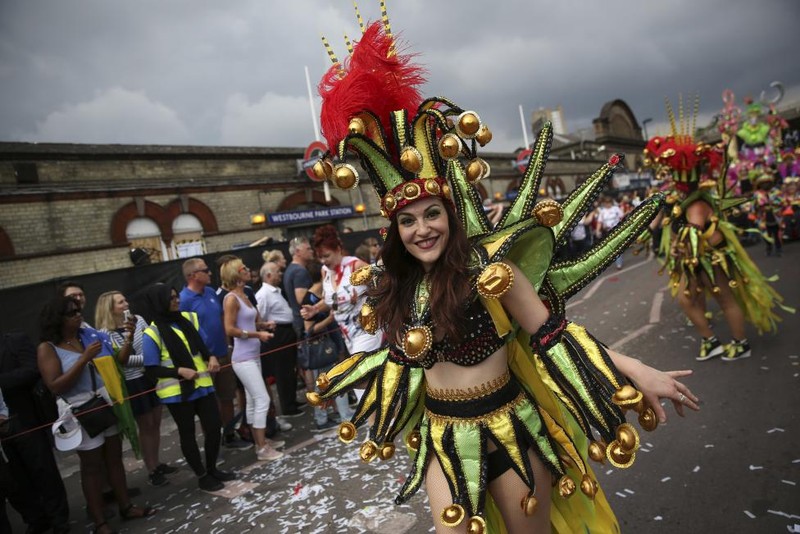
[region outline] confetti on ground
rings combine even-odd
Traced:
[[[708,448],[712,448],[715,446],[712,444],[707,444],[703,447]]]
[[[755,519],[756,517],[754,514],[747,510],[744,510],[745,515],[752,519]]]
[[[624,491],[629,494],[633,495],[635,492],[632,490],[625,488]]]
[[[749,467],[750,471],[759,470],[763,469],[763,466],[756,466],[751,464]]]
[[[785,432],[785,430],[781,428],[777,427],[776,427],[767,431],[768,435],[769,434],[776,432]]]
[[[693,470],[694,473],[699,472],[700,468],[699,464],[698,466],[695,466],[695,468]]]
[[[667,481],[671,480],[671,477],[668,476],[661,479],[661,481],[662,483]]]
[[[656,521],[660,521],[662,520],[662,516],[655,516],[653,519]]]
[[[616,495],[622,498],[626,498],[627,496],[627,495],[621,492],[616,492]]]
[[[795,486],[796,484],[795,482],[788,480],[782,479],[781,482],[786,484],[788,485]]]
[[[781,511],[777,511],[769,509],[766,512],[776,515],[784,517],[791,519],[800,519],[800,515],[789,514]]]

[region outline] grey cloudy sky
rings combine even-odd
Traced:
[[[261,146],[306,146],[314,137],[303,66],[308,66],[314,86],[330,63],[318,38],[325,33],[341,58],[345,55],[342,33],[356,39],[358,32],[351,0],[226,0],[139,0],[131,2],[100,0],[1,0],[0,5],[0,141]],[[570,131],[589,127],[605,102],[619,97],[628,102],[639,121],[652,116],[651,135],[664,119],[664,95],[676,99],[679,92],[700,92],[702,121],[720,110],[722,90],[732,88],[740,101],[747,93],[756,96],[775,79],[786,84],[790,97],[800,97],[800,3],[796,0],[686,0],[656,1],[533,0],[485,1],[387,0],[391,24],[430,71],[423,95],[445,95],[461,106],[476,110],[495,133],[491,151],[511,150],[523,144],[518,105],[527,113],[538,107],[563,106]],[[362,0],[358,3],[364,19],[379,19],[378,0]]]

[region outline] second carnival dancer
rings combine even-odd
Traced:
[[[719,356],[727,363],[751,356],[751,349],[745,333],[745,321],[751,322],[760,333],[777,330],[777,306],[790,313],[794,310],[781,304],[783,300],[751,259],[737,238],[737,228],[726,219],[726,212],[746,202],[748,198],[736,198],[728,194],[724,148],[696,142],[687,127],[689,121],[681,121],[681,127],[677,126],[671,104],[666,101],[672,132],[671,136],[651,138],[645,148],[645,164],[656,168],[657,174],[669,181],[671,190],[666,202],[672,206],[670,214],[661,221],[664,228],[659,249],[666,260],[665,267],[669,272],[672,295],[677,297],[680,306],[702,337],[700,349],[696,360],[703,361]],[[733,337],[730,343],[723,345],[714,334],[706,310],[706,294],[711,294],[718,302]]]
[[[666,416],[658,398],[670,399],[681,416],[685,407],[697,410],[697,399],[679,379],[692,371],[662,372],[606,348],[582,327],[564,319],[565,300],[601,272],[649,222],[659,208],[660,197],[645,202],[590,253],[574,261],[553,263],[554,252],[566,243],[571,230],[602,189],[620,158],[615,155],[561,205],[553,201],[535,202],[552,137],[552,126],[546,125],[535,146],[516,199],[495,228],[488,222],[474,183],[490,171],[475,151],[492,137],[475,112],[464,110],[442,97],[422,101],[417,88],[424,80],[421,70],[398,50],[384,13],[384,22],[365,27],[346,64],[339,63],[329,48],[334,65],[319,85],[323,101],[321,124],[331,151],[315,166],[315,172],[345,189],[358,186],[358,171],[346,161],[357,154],[381,200],[382,212],[391,221],[381,253],[382,265],[365,267],[353,273],[353,284],[369,286],[367,303],[361,308],[361,321],[366,331],[386,330],[388,347],[352,356],[318,378],[319,393],[306,394],[314,405],[357,386],[367,388],[351,421],[340,424],[339,438],[347,443],[355,440],[358,426],[370,425],[369,437],[360,447],[361,460],[391,459],[401,432],[414,464],[395,502],[407,502],[425,481],[436,532],[619,532],[619,526],[588,464],[588,457],[626,468],[632,464],[640,441],[636,429],[625,421],[624,410],[633,409],[646,430],[653,430]]]

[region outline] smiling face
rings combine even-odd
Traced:
[[[410,204],[401,209],[396,216],[399,235],[407,251],[420,262],[425,271],[429,271],[441,256],[447,246],[449,237],[449,224],[448,215],[441,200],[436,197],[430,197]]]
[[[129,304],[126,299],[125,296],[120,293],[113,295],[112,313],[117,316],[122,315],[124,311],[129,310]]]

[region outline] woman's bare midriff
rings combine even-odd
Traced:
[[[448,362],[440,362],[425,371],[427,386],[434,389],[467,390],[489,382],[505,374],[508,368],[507,353],[507,348],[505,345],[482,362],[473,366],[463,366]]]

